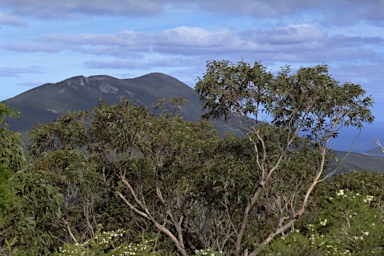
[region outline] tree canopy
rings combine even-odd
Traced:
[[[5,215],[0,224],[3,237],[0,242],[3,252],[66,255],[71,251],[81,253],[109,255],[126,252],[124,248],[134,247],[143,255],[157,254],[206,255],[246,255],[273,254],[280,251],[288,253],[291,242],[297,238],[305,248],[302,254],[316,251],[322,242],[320,234],[325,235],[327,245],[348,250],[352,247],[366,253],[363,243],[350,243],[341,239],[343,245],[338,247],[332,241],[335,230],[344,230],[353,239],[360,236],[361,224],[357,219],[352,222],[341,222],[345,212],[353,208],[360,214],[367,213],[368,219],[383,212],[380,203],[365,204],[364,199],[373,197],[376,201],[383,196],[378,184],[372,182],[371,174],[361,179],[368,180],[375,192],[358,190],[360,178],[343,179],[329,179],[334,172],[325,172],[333,152],[327,147],[330,139],[336,137],[341,127],[352,126],[360,128],[374,120],[371,112],[372,100],[359,85],[348,83],[340,84],[329,75],[327,65],[303,68],[293,72],[287,65],[275,74],[256,61],[253,66],[244,62],[233,64],[228,61],[212,61],[207,63],[207,71],[197,82],[195,89],[200,96],[205,112],[204,119],[197,122],[187,122],[177,114],[184,100],[159,101],[157,105],[162,110],[158,116],[151,115],[146,107],[134,105],[123,98],[117,105],[108,105],[103,101],[90,112],[82,111],[68,113],[47,124],[36,124],[30,134],[29,156],[27,162],[18,135],[10,132],[1,121],[1,145],[2,173],[0,190],[5,191],[0,206]],[[230,133],[220,138],[208,119],[226,119],[235,118],[243,136],[237,137]],[[382,251],[381,236],[377,236],[368,243],[375,244],[375,251]],[[0,105],[0,117],[17,114],[5,106]],[[348,191],[348,197],[329,197],[328,193],[340,194],[342,190]],[[379,229],[372,228],[373,234],[379,234]],[[357,201],[352,194],[361,193]],[[316,242],[311,243],[312,235],[316,235]],[[6,199],[14,196],[14,201]]]
[[[293,151],[301,149],[302,138],[306,138],[308,143],[313,144],[316,149],[313,154],[312,167],[313,173],[305,180],[310,182],[306,185],[302,194],[297,193],[287,201],[277,196],[275,203],[284,209],[290,208],[288,213],[280,210],[279,216],[273,229],[256,247],[250,248],[250,255],[257,255],[273,238],[289,229],[304,212],[308,199],[314,188],[321,181],[329,151],[327,147],[329,140],[337,136],[340,129],[346,126],[354,126],[360,128],[367,122],[374,122],[370,109],[374,101],[369,97],[365,97],[365,91],[358,85],[347,83],[341,85],[329,75],[327,65],[321,65],[305,68],[301,68],[293,75],[289,66],[283,67],[276,76],[260,63],[256,62],[253,66],[244,62],[233,64],[228,61],[212,61],[207,63],[207,71],[197,83],[195,88],[203,103],[203,108],[207,110],[204,118],[223,118],[227,120],[232,117],[237,119],[244,134],[252,145],[254,160],[254,175],[260,174],[256,185],[249,195],[249,199],[243,210],[243,218],[240,225],[236,230],[237,236],[234,250],[238,253],[247,251],[249,246],[242,241],[249,222],[251,213],[261,199],[263,194],[283,172],[284,159]],[[273,143],[277,150],[271,154],[267,145],[272,141],[266,136],[265,125],[260,121],[269,121],[279,136]],[[296,200],[301,202],[296,206],[291,203]]]

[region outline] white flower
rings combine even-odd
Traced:
[[[327,219],[323,219],[325,220],[320,220],[320,225],[325,226],[326,226],[327,222]]]
[[[362,201],[365,203],[371,203],[373,201],[374,197],[370,195],[366,196],[366,198]]]
[[[343,196],[345,194],[343,189],[341,189],[335,194],[338,196]]]

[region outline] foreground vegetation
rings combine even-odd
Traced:
[[[176,112],[184,103],[179,99],[158,102],[162,114],[153,117],[145,107],[133,105],[125,100],[111,107],[102,102],[91,112],[80,111],[61,116],[55,122],[35,126],[30,134],[31,145],[27,157],[23,150],[20,136],[8,130],[4,122],[5,115],[18,116],[14,111],[0,104],[1,137],[0,208],[3,214],[0,223],[0,249],[2,254],[25,255],[239,255],[375,255],[384,253],[384,238],[380,231],[384,220],[382,199],[384,194],[382,175],[364,172],[345,174],[330,178],[334,172],[323,173],[333,153],[327,148],[328,140],[338,135],[338,130],[345,126],[362,127],[364,123],[374,121],[370,109],[372,102],[359,85],[349,84],[340,85],[329,76],[326,66],[303,68],[293,75],[288,67],[282,68],[278,75],[274,75],[258,62],[253,65],[241,62],[235,65],[225,61],[208,63],[206,72],[195,87],[207,112],[204,118],[237,118],[243,137],[227,136],[220,138],[206,119],[195,123],[184,121]]]

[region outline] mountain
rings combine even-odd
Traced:
[[[382,151],[381,151],[379,147],[375,147],[371,149],[366,152],[365,154],[375,156],[384,157],[384,155]]]
[[[365,170],[374,172],[383,173],[384,175],[384,158],[379,155],[371,155],[352,152],[334,151],[336,159],[330,166],[330,170],[334,170],[339,164],[337,174],[348,172]]]
[[[160,98],[187,98],[187,104],[181,108],[179,113],[188,121],[197,121],[203,113],[198,95],[193,89],[180,81],[170,76],[160,73],[152,73],[140,77],[129,79],[120,79],[110,76],[103,75],[86,77],[82,76],[73,77],[57,83],[48,83],[37,87],[12,98],[2,101],[11,108],[21,111],[22,115],[22,119],[7,119],[11,130],[22,133],[26,137],[30,130],[36,122],[43,124],[54,120],[61,115],[70,112],[68,111],[82,110],[90,111],[99,104],[100,99],[104,100],[109,104],[116,104],[120,99],[124,98],[133,103],[149,107],[151,112],[155,113],[155,109],[150,106]],[[222,122],[213,122],[221,134],[227,131],[225,128],[226,124]]]

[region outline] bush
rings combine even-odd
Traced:
[[[109,231],[97,232],[94,237],[82,243],[68,243],[58,249],[60,250],[53,254],[56,256],[68,256],[87,255],[91,256],[96,255],[136,255],[141,256],[160,255],[160,253],[154,250],[153,241],[149,240],[142,240],[140,243],[128,242],[126,238],[127,231],[120,229],[116,231]]]
[[[376,204],[377,197],[366,193],[363,194],[353,191],[341,189],[334,194],[324,199],[324,207],[318,217],[318,221],[312,224],[308,224],[300,229],[297,229],[293,232],[274,241],[265,251],[265,255],[365,255],[384,255],[384,234],[382,230],[384,219],[384,213]]]

